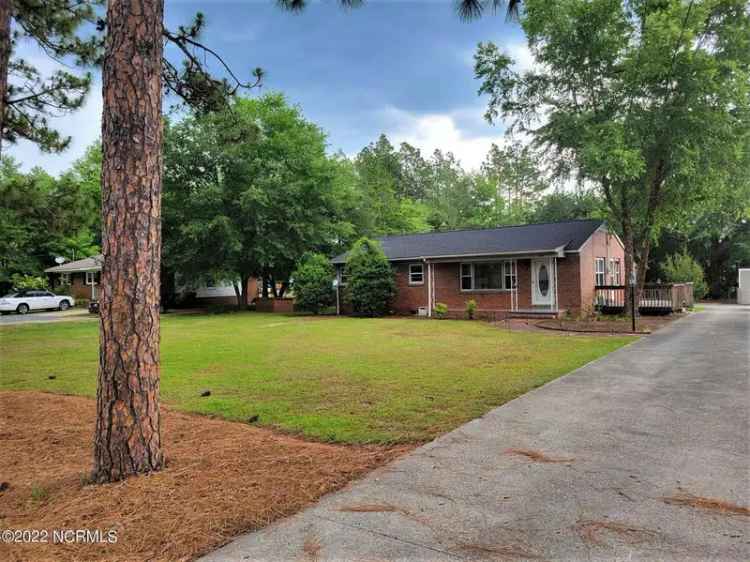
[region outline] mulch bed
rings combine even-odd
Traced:
[[[161,472],[107,485],[89,485],[86,478],[91,468],[95,402],[87,398],[31,392],[0,392],[0,528],[50,530],[48,544],[10,544],[0,541],[0,561],[88,560],[136,561],[149,560],[190,560],[219,546],[244,531],[257,529],[303,508],[323,495],[411,450],[413,446],[385,447],[332,445],[310,442],[248,425],[178,413],[164,407],[162,415],[163,440],[167,457],[167,468]],[[117,543],[91,544],[52,544],[53,529],[96,529],[117,532]]]
[[[542,329],[591,334],[632,334],[631,327],[631,320],[627,318],[610,318],[603,316],[595,320],[591,319],[557,319],[538,321],[535,326]],[[636,334],[648,334],[668,324],[677,319],[684,317],[680,312],[671,315],[657,316],[639,316],[636,321]]]

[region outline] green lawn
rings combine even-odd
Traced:
[[[316,318],[254,313],[162,317],[162,399],[173,408],[241,420],[258,413],[261,423],[318,439],[353,443],[418,441],[430,439],[482,414],[488,410],[631,341],[631,337],[575,337],[527,332],[510,332],[479,322],[396,319]],[[95,396],[98,355],[98,323],[92,321],[0,327],[0,389],[27,389]],[[204,389],[210,389],[211,397],[199,397]]]

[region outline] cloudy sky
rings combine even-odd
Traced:
[[[257,65],[267,72],[262,91],[277,90],[302,107],[306,117],[320,125],[328,134],[330,150],[353,154],[385,132],[394,143],[408,141],[429,154],[436,148],[454,152],[469,169],[479,166],[490,144],[503,138],[502,127],[488,125],[482,118],[487,101],[477,96],[479,82],[473,78],[472,56],[478,42],[490,40],[501,46],[524,67],[530,63],[523,35],[517,24],[505,22],[504,14],[487,14],[483,19],[468,23],[458,20],[451,0],[391,1],[372,0],[358,10],[342,10],[332,1],[312,2],[305,12],[297,15],[280,11],[271,0],[188,1],[166,0],[166,19],[169,27],[188,22],[195,11],[202,10],[208,21],[203,41],[222,54],[235,73],[247,75]],[[46,155],[23,143],[7,151],[28,168],[37,164],[56,174],[70,165],[99,134],[101,114],[101,82],[98,76],[85,107],[73,114],[56,119],[54,123],[64,133],[73,137],[72,146],[62,155]],[[54,66],[30,45],[20,45],[19,53],[49,71]]]

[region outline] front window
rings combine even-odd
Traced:
[[[420,263],[416,264],[409,264],[409,285],[419,285],[423,284],[424,280],[424,273],[423,264]]]
[[[606,261],[604,257],[600,257],[595,259],[595,285],[600,286],[604,286],[606,282],[605,277],[605,265]]]
[[[64,285],[70,285],[71,283],[71,278],[69,273],[62,273],[60,276],[60,283]]]
[[[86,271],[88,272],[85,272],[85,281],[87,285],[94,285],[98,283],[97,278],[97,272],[90,271]]]
[[[496,290],[502,288],[502,264],[498,262],[499,263],[480,263],[474,264],[474,288],[480,290]]]
[[[497,262],[482,262],[467,264],[461,264],[461,289],[465,291],[478,290],[510,290],[516,288],[516,275],[511,261],[499,261]]]

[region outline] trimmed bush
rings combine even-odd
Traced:
[[[345,268],[345,274],[347,278],[347,297],[352,307],[354,314],[366,316],[380,316],[388,313],[390,304],[396,293],[396,286],[393,270],[378,242],[366,238],[362,238],[354,244],[349,254]]]
[[[442,319],[443,317],[444,319],[447,314],[448,310],[448,306],[444,303],[436,303],[434,308],[433,311],[436,317]]]
[[[477,308],[477,304],[475,300],[471,299],[466,302],[466,308],[465,308],[468,319],[472,320],[475,316]]]
[[[295,308],[317,314],[334,303],[335,299],[335,293],[332,285],[335,273],[332,265],[327,257],[321,254],[311,253],[306,253],[301,259],[292,275],[293,282],[292,286],[295,298]]]
[[[691,256],[686,253],[682,253],[667,257],[666,261],[661,269],[667,281],[674,283],[680,283],[693,282],[693,293],[696,300],[701,299],[707,293],[707,285],[704,279],[704,273],[701,267]]]

